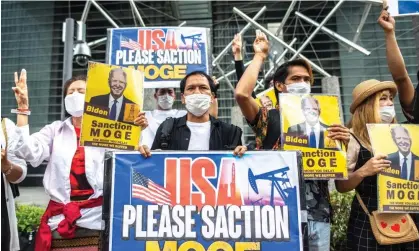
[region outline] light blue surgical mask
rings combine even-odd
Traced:
[[[310,94],[311,92],[311,87],[309,83],[305,82],[297,82],[299,83],[295,83],[287,85],[286,84],[287,91],[288,93],[295,94]]]

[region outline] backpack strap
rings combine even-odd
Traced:
[[[169,144],[171,140],[171,134],[173,130],[175,119],[172,117],[168,117],[164,122],[162,126],[162,128],[160,140],[161,144],[160,145],[160,149],[165,150],[167,150],[169,146]]]
[[[221,141],[223,142],[223,148],[226,150],[234,150],[237,146],[241,145],[242,129],[234,125],[231,124],[221,123],[222,131],[222,137]]]

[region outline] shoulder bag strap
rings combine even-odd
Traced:
[[[356,191],[356,195],[357,199],[365,213],[370,216],[371,216],[367,208],[363,202],[362,199],[358,193]]]

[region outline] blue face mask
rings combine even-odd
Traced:
[[[286,84],[287,91],[288,93],[295,94],[310,94],[311,92],[311,88],[310,84],[309,84],[305,82],[297,82],[299,83],[295,83],[287,85]]]

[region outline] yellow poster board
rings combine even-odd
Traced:
[[[269,110],[272,109],[277,108],[277,97],[275,96],[275,92],[274,87],[272,87],[256,95],[256,100],[259,106],[261,107],[265,107]]]
[[[342,124],[339,107],[340,107],[338,96],[332,95],[303,95],[279,94],[279,100],[280,104],[282,136],[281,141],[284,150],[298,150],[302,151],[303,161],[303,171],[304,179],[347,179],[348,176],[346,164],[346,151],[343,145],[340,141],[330,139],[328,136],[328,127],[334,124]]]
[[[136,70],[94,62],[89,62],[87,77],[87,85],[84,110],[81,133],[80,145],[85,146],[108,148],[122,150],[135,150],[138,146],[141,134],[141,128],[133,123],[143,107],[143,86],[144,76],[142,72]]]
[[[398,212],[419,213],[419,125],[397,124],[368,124],[367,127],[374,155],[379,154],[383,154],[387,155],[387,159],[391,161],[391,166],[377,175],[378,193],[378,210],[384,212]]]

